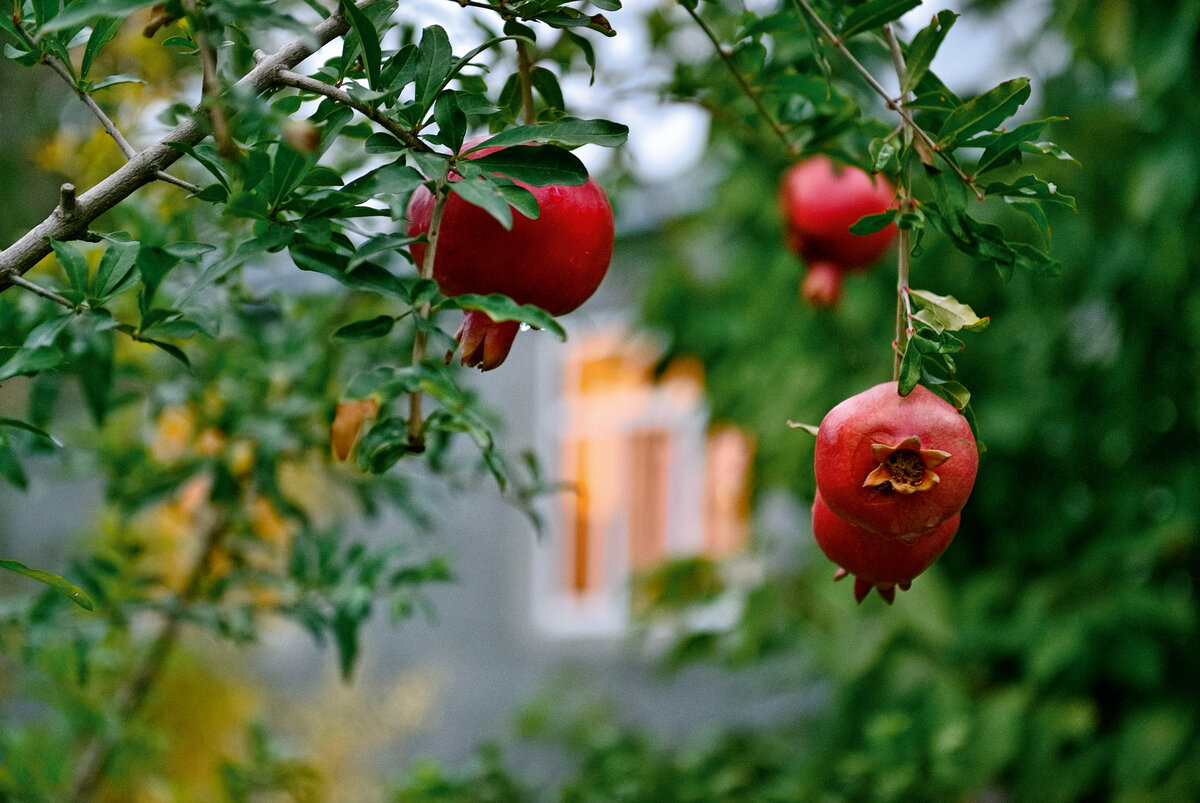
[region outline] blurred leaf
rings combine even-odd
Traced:
[[[909,11],[921,5],[921,0],[869,0],[852,9],[841,26],[840,37],[845,39],[867,30],[880,27],[887,23],[895,21]]]
[[[84,591],[61,577],[41,570],[33,569],[17,561],[0,559],[0,568],[26,576],[49,586],[83,609],[91,611],[93,607],[92,600]]]
[[[586,120],[570,117],[565,117],[549,123],[534,125],[523,125],[503,132],[478,143],[465,152],[470,153],[483,148],[543,143],[555,144],[565,148],[571,148],[586,144],[594,144],[613,148],[624,143],[628,135],[628,126],[604,120]]]
[[[346,340],[366,340],[387,336],[392,330],[397,320],[396,316],[381,315],[373,318],[353,322],[340,327],[333,333],[334,337]]]
[[[104,17],[118,18],[122,20],[128,18],[134,11],[154,5],[155,0],[89,0],[89,2],[75,3],[59,13],[39,29],[39,36],[87,24]]]

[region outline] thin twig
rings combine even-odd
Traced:
[[[743,92],[755,107],[758,113],[784,145],[790,155],[795,156],[799,150],[798,146],[790,140],[787,130],[767,109],[758,93],[741,72],[721,43],[715,32],[690,3],[680,3],[710,40],[720,58],[736,81]]]
[[[78,305],[58,294],[33,282],[26,279],[21,275],[9,272],[3,276],[4,280],[54,302],[73,311],[78,311]]]
[[[432,279],[441,224],[449,193],[448,188],[450,165],[448,160],[444,173],[434,183],[434,204],[426,237],[427,243],[421,264],[418,268],[420,279]],[[422,406],[423,394],[419,388],[411,393],[409,399],[409,415],[407,433],[408,448],[416,453],[425,449],[424,421]],[[419,320],[414,332],[412,363],[414,368],[419,366],[425,357],[427,349],[427,333],[422,324],[430,316],[431,306],[425,301],[417,311]]]
[[[429,147],[410,130],[406,128],[374,107],[356,100],[347,92],[340,88],[286,69],[281,69],[275,72],[275,79],[278,84],[292,87],[304,92],[320,95],[357,111],[395,136],[411,150],[430,151]]]
[[[895,98],[885,89],[873,75],[854,55],[842,40],[815,11],[807,0],[793,0],[816,25],[822,34],[850,63],[872,89],[882,98],[889,109],[896,112],[913,133],[927,149],[938,154],[960,180],[981,200],[986,197],[974,182],[950,156],[941,150],[936,142],[915,120],[910,110],[906,108],[901,99]]]
[[[154,144],[144,149],[99,183],[78,197],[78,214],[68,219],[54,212],[0,253],[0,293],[11,284],[10,276],[23,274],[51,252],[50,240],[69,241],[85,235],[90,222],[122,202],[138,189],[158,179],[161,172],[182,157],[184,152],[177,145],[196,145],[209,135],[209,129],[202,116],[197,115],[180,124]],[[259,94],[278,84],[274,76],[278,70],[294,67],[329,42],[345,34],[350,27],[344,16],[333,15],[315,27],[311,35],[298,38],[280,47],[237,82],[236,88]]]
[[[52,53],[46,53],[42,61],[65,81],[100,122],[104,129],[115,142],[127,161],[131,159],[138,153],[124,136],[109,115],[104,111],[90,94],[79,86],[72,74],[58,56]],[[194,192],[202,191],[200,187],[184,180],[172,176],[164,171],[159,171],[156,177],[160,180]],[[24,29],[19,26],[15,26],[18,32],[28,46],[36,48],[36,44]]]
[[[911,268],[911,229],[902,226],[898,233],[896,333],[893,378],[898,381],[903,358],[912,330],[912,313],[909,283]],[[883,25],[885,39],[888,44],[899,85],[904,86],[907,73],[907,67],[903,53],[891,23]],[[907,163],[901,165],[901,172],[899,184],[899,209],[902,216],[912,212],[911,178]],[[901,104],[908,103],[909,93],[902,91]]]

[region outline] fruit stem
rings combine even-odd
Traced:
[[[911,331],[911,304],[909,282],[911,263],[911,230],[905,225],[900,225],[898,233],[897,282],[897,297],[893,377],[898,383],[904,353],[907,347]],[[907,69],[902,49],[890,23],[882,27],[888,44],[899,84],[904,86]],[[903,218],[912,211],[911,178],[908,160],[902,160],[898,177],[899,210]],[[911,93],[903,92],[900,98],[901,104],[907,103]],[[911,118],[905,118],[906,124]]]
[[[449,192],[448,187],[451,161],[447,160],[443,174],[434,180],[433,194],[435,199],[427,235],[427,244],[422,263],[418,266],[419,278],[424,279],[433,279],[438,237]],[[423,452],[425,447],[424,424],[422,409],[423,394],[418,388],[410,394],[407,433],[408,448],[413,452]],[[416,369],[424,359],[427,351],[428,334],[424,324],[430,316],[431,306],[427,300],[417,310],[418,318],[414,334],[412,365]]]
[[[516,44],[518,59],[518,73],[520,84],[523,117],[526,124],[531,125],[536,122],[536,116],[533,97],[532,74],[534,62],[530,55],[527,43],[522,40],[517,40]]]

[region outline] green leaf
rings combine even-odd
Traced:
[[[947,118],[938,134],[939,144],[943,149],[960,146],[965,139],[977,133],[994,129],[1014,113],[1031,95],[1030,79],[1023,77],[1006,81],[985,93],[969,100],[952,112]]]
[[[498,190],[495,184],[484,173],[476,177],[466,178],[460,181],[450,182],[449,190],[469,203],[479,207],[490,214],[506,229],[512,229],[512,212],[509,203]]]
[[[871,0],[856,7],[848,14],[840,32],[840,38],[845,39],[863,31],[874,28],[880,27],[886,23],[893,22],[907,12],[921,5],[922,0]]]
[[[4,417],[0,417],[0,427],[10,428],[24,430],[44,439],[55,446],[61,448],[62,444],[59,440],[43,429],[27,422],[16,419]]]
[[[423,30],[415,65],[415,98],[421,108],[427,109],[431,106],[450,75],[454,66],[453,51],[446,31],[441,26],[431,25]]]
[[[588,179],[587,169],[577,156],[562,148],[550,145],[542,146],[513,145],[471,160],[471,165],[480,167],[490,173],[498,174],[539,187],[558,185],[576,186],[584,184]]]
[[[227,174],[219,158],[215,158],[215,154],[210,154],[206,148],[194,147],[189,144],[181,142],[167,142],[166,145],[182,152],[192,157],[210,172],[227,191],[231,190]]]
[[[897,392],[902,396],[907,396],[919,384],[921,377],[921,366],[922,356],[921,351],[915,344],[916,337],[910,337],[900,364]]]
[[[467,119],[458,102],[458,93],[453,91],[447,91],[439,95],[435,103],[434,114],[438,127],[438,135],[443,145],[449,148],[452,152],[457,153],[461,148],[465,137],[467,126]]]
[[[67,276],[69,282],[72,288],[85,293],[88,285],[88,268],[86,259],[82,253],[71,244],[51,239],[50,243]]]
[[[369,340],[386,336],[391,332],[398,319],[394,316],[388,315],[381,315],[373,318],[354,322],[342,326],[333,333],[333,337],[344,340],[355,341]]]
[[[851,226],[849,230],[852,234],[861,235],[869,235],[880,231],[895,222],[898,213],[894,211],[889,212],[867,215],[861,218]]]
[[[0,365],[0,382],[18,375],[37,373],[54,368],[61,364],[65,358],[64,353],[56,347],[47,345],[33,348],[25,348],[15,349],[16,353],[6,362]]]
[[[907,51],[905,76],[900,88],[904,94],[914,90],[928,71],[933,59],[951,27],[959,15],[952,11],[944,10],[934,16],[930,24],[915,35]]]
[[[1040,134],[1049,122],[1066,119],[1059,117],[1052,117],[1019,125],[1011,131],[977,137],[963,144],[964,147],[984,146],[984,150],[974,171],[977,176],[985,172],[1002,166],[1019,158],[1022,145]]]
[[[341,0],[341,5],[348,15],[352,29],[356,35],[361,47],[363,55],[363,60],[367,70],[369,86],[373,89],[378,89],[381,85],[381,67],[382,57],[379,33],[375,26],[362,10],[358,8],[353,0]],[[349,49],[352,43],[347,39],[344,49]]]
[[[0,568],[20,574],[45,584],[62,594],[80,607],[90,611],[93,610],[93,604],[91,599],[84,591],[61,577],[41,570],[33,569],[17,561],[0,559]]]
[[[516,184],[507,184],[497,180],[496,188],[508,204],[526,217],[532,220],[539,218],[540,210],[536,196],[524,187]]]
[[[109,238],[109,245],[100,260],[94,282],[94,296],[102,301],[107,299],[120,289],[124,281],[131,273],[138,255],[140,243]]]
[[[364,143],[364,148],[367,154],[387,154],[400,152],[406,150],[407,146],[393,135],[385,132],[376,132],[369,136]]]
[[[586,120],[570,117],[544,124],[519,126],[500,133],[469,148],[467,154],[483,148],[519,145],[531,143],[552,143],[567,149],[587,144],[615,147],[622,145],[628,137],[628,127],[622,124],[600,119]]]
[[[535,67],[530,74],[531,87],[538,93],[549,108],[560,113],[566,109],[564,97],[556,75],[551,71],[542,67]]]
[[[982,188],[985,195],[1021,200],[1034,200],[1062,205],[1077,211],[1077,205],[1074,197],[1060,192],[1054,183],[1044,181],[1032,175],[1025,175],[1011,183],[997,182],[989,184]]]
[[[96,22],[90,35],[81,61],[80,72],[80,78],[86,78],[96,57],[106,44],[110,42],[117,34],[121,26],[122,20],[114,17],[100,19]]]
[[[939,295],[925,290],[908,290],[909,295],[921,305],[922,309],[930,314],[935,325],[933,328],[940,334],[944,331],[953,332],[963,330],[979,331],[987,327],[991,319],[987,317],[980,318],[969,306],[949,296]]]
[[[28,478],[6,434],[0,433],[0,475],[13,486],[22,490],[27,490],[29,483]]]
[[[484,312],[495,321],[519,321],[550,332],[560,340],[566,341],[566,332],[554,317],[535,305],[519,304],[508,297],[500,294],[481,295],[477,294],[464,294],[446,300],[442,306],[467,310],[478,310]]]
[[[104,17],[111,17],[123,20],[131,16],[133,12],[153,5],[156,0],[90,0],[90,2],[76,3],[65,9],[39,29],[39,38],[47,34],[87,24]]]

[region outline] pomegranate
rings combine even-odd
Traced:
[[[822,552],[839,567],[835,580],[852,574],[855,578],[854,595],[861,603],[873,587],[889,605],[894,599],[896,587],[907,591],[913,579],[936,561],[956,535],[961,517],[956,514],[937,526],[933,531],[910,538],[885,538],[848,522],[831,511],[818,492],[813,505],[812,523],[815,539]]]
[[[818,429],[814,458],[817,489],[831,511],[849,523],[887,538],[908,538],[933,531],[961,511],[972,489],[978,465],[978,450],[968,422],[955,407],[920,385],[907,396],[899,396],[896,383],[886,381],[839,403],[825,416]]]
[[[884,212],[894,204],[894,191],[884,178],[871,175],[854,166],[837,166],[827,155],[815,155],[788,168],[782,179],[779,198],[784,218],[787,247],[808,262],[808,271],[800,292],[813,307],[830,307],[840,299],[844,273],[869,266],[877,260],[892,242],[896,232],[895,223],[868,235],[851,234],[849,230],[861,217]]]
[[[613,213],[608,197],[593,177],[582,185],[534,187],[518,182],[536,196],[541,214],[534,220],[514,210],[512,228],[508,230],[484,210],[451,193],[445,205],[432,274],[442,293],[448,296],[501,293],[519,303],[535,305],[556,316],[575,310],[594,293],[607,271],[614,244]],[[482,311],[467,311],[455,338],[462,348],[462,363],[488,370],[499,366],[507,356],[520,325],[514,321],[495,322]],[[435,197],[423,186],[414,192],[408,207],[408,234],[413,237],[429,231]],[[412,258],[419,266],[425,255],[426,243],[418,242],[411,245]],[[498,150],[485,148],[469,155],[468,159]]]

